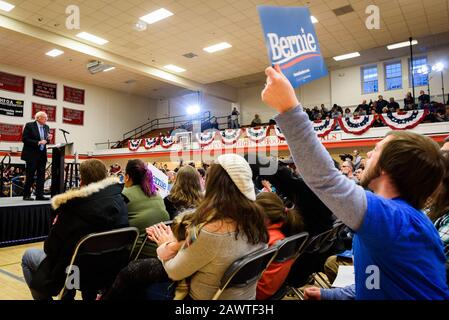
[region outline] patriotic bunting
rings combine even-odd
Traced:
[[[138,150],[141,144],[142,140],[143,139],[139,139],[135,140],[129,140],[129,145],[128,143],[129,150],[134,151]]]
[[[160,140],[156,137],[152,138],[146,138],[144,144],[145,149],[150,149],[156,146],[159,141]]]
[[[327,119],[325,120],[317,120],[313,122],[312,123],[314,129],[318,136],[319,137],[323,137],[327,135],[334,129],[336,125],[336,121],[333,119]]]
[[[383,123],[384,123],[394,130],[401,130],[410,129],[415,127],[421,122],[422,122],[429,112],[428,110],[413,110],[405,112],[391,113],[383,114],[379,115]]]
[[[353,134],[360,135],[364,133],[371,128],[375,120],[376,115],[365,115],[363,116],[359,116],[344,118],[338,118],[338,122],[342,130],[347,133]]]
[[[240,138],[242,131],[241,129],[224,129],[226,130],[219,132],[221,133],[222,141],[225,144],[233,144]]]
[[[274,125],[275,133],[277,137],[281,140],[285,140],[285,137],[280,128],[276,125]]]
[[[268,133],[270,126],[265,126],[267,127],[250,128],[246,128],[246,134],[248,138],[254,142],[258,143],[264,140],[266,137]]]
[[[196,138],[198,142],[201,146],[206,146],[212,143],[214,140],[216,133],[216,131],[204,131],[206,132],[196,134]]]
[[[172,136],[161,136],[160,139],[160,143],[163,148],[168,148],[172,146],[175,142],[175,138]]]

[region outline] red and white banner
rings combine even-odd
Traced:
[[[152,148],[156,146],[157,145],[159,140],[158,137],[153,137],[155,138],[146,138],[144,141],[144,146],[147,150]]]
[[[175,142],[175,137],[171,136],[162,136],[159,138],[160,144],[163,148],[168,148],[172,146]]]
[[[284,140],[285,140],[285,137],[280,128],[276,125],[275,126],[274,124],[275,134],[279,139]]]
[[[77,104],[84,104],[85,102],[85,91],[84,89],[80,89],[74,88],[68,86],[64,86],[64,101]]]
[[[216,131],[214,130],[210,130],[202,133],[197,133],[196,136],[197,142],[202,146],[206,146],[208,145],[214,141],[216,135]]]
[[[421,122],[422,122],[429,112],[428,110],[413,110],[405,112],[391,113],[383,114],[379,115],[383,123],[384,123],[394,130],[401,130],[410,129],[415,127]]]
[[[57,84],[43,81],[35,79],[33,79],[33,95],[36,96],[49,99],[53,99],[56,100],[57,98]]]
[[[7,73],[3,72],[0,72],[0,89],[3,90],[20,93],[25,93],[25,77]]]
[[[219,132],[221,133],[222,141],[225,144],[233,144],[240,138],[242,131],[241,129],[224,129],[226,130]]]
[[[84,123],[84,112],[83,110],[79,110],[67,108],[63,108],[63,123],[77,125],[83,125]]]
[[[36,113],[40,111],[42,111],[46,113],[48,118],[47,120],[53,122],[57,121],[56,120],[56,106],[42,104],[33,102],[32,105],[32,111],[31,116],[33,120],[34,118]]]
[[[357,135],[361,135],[371,128],[375,120],[377,115],[365,115],[361,116],[350,117],[344,118],[345,117],[338,118],[338,122],[341,128],[344,132]]]
[[[0,141],[15,142],[21,142],[22,138],[23,125],[17,125],[4,123],[0,123]]]

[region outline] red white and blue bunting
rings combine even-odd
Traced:
[[[154,147],[158,144],[159,140],[157,137],[153,137],[155,138],[146,138],[144,142],[144,145],[145,149],[150,149]]]
[[[160,143],[163,148],[168,148],[172,146],[175,142],[175,137],[171,136],[161,136],[159,139]]]
[[[340,127],[344,132],[357,135],[360,135],[364,133],[371,128],[375,120],[375,115],[366,115],[362,116],[359,116],[343,118],[344,117],[338,118],[338,122],[340,126]]]
[[[323,137],[327,135],[334,129],[336,125],[336,121],[333,119],[328,119],[324,120],[317,120],[312,122],[313,127],[318,136],[319,137]]]
[[[197,142],[202,146],[206,146],[210,144],[214,141],[216,133],[216,131],[206,131],[202,133],[197,133],[196,136]]]
[[[231,144],[235,144],[240,137],[242,132],[242,130],[240,129],[224,129],[226,130],[219,132],[221,133],[222,141],[223,143],[228,145]]]
[[[139,139],[135,140],[129,140],[129,145],[128,143],[129,150],[134,151],[138,150],[141,144],[142,140],[143,139]]]
[[[280,128],[276,125],[274,125],[275,133],[278,139],[279,138],[281,140],[285,140],[285,137]]]
[[[422,122],[429,112],[428,110],[413,110],[411,111],[394,113],[390,113],[384,114],[379,115],[383,123],[384,123],[394,130],[401,130],[410,129],[415,127],[421,122]]]
[[[264,140],[268,134],[269,126],[264,126],[266,127],[246,128],[246,130],[245,128],[247,137],[252,141],[258,143]]]

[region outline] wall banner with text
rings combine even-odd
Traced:
[[[33,80],[33,95],[36,96],[44,98],[56,100],[57,98],[57,84],[34,79]]]
[[[56,106],[42,104],[33,102],[32,105],[32,111],[31,115],[32,119],[34,119],[35,114],[40,111],[42,111],[46,113],[48,117],[47,121],[55,122],[56,120]]]
[[[3,72],[0,71],[0,89],[3,90],[20,93],[24,93],[25,91],[25,77],[11,74]]]
[[[22,100],[17,100],[6,98],[0,97],[0,115],[3,115],[17,117],[23,117],[23,113],[24,101]]]
[[[83,125],[84,123],[84,111],[80,110],[73,109],[67,108],[63,108],[63,123],[77,125]]]

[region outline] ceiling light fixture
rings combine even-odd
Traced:
[[[317,18],[313,16],[311,16],[311,22],[314,24],[319,22]]]
[[[116,67],[112,66],[108,68],[107,67],[104,71],[103,69],[103,72],[108,72],[114,70],[115,68]]]
[[[333,58],[335,61],[339,61],[353,58],[361,56],[359,52],[354,52],[352,53],[346,54],[338,56],[333,57]]]
[[[64,52],[64,51],[57,49],[53,49],[48,52],[45,54],[51,57],[56,57],[63,54]]]
[[[203,50],[207,52],[212,53],[226,49],[232,47],[232,45],[226,42],[222,42],[205,48]]]
[[[410,46],[410,42],[408,41],[404,41],[406,42],[402,42],[389,45],[387,47],[388,50],[392,50],[404,47],[406,47]],[[412,45],[414,45],[418,44],[418,41],[416,40],[412,40]]]
[[[9,12],[16,7],[15,6],[15,5],[9,3],[5,1],[2,1],[0,0],[0,10],[4,11]]]
[[[92,42],[96,44],[103,45],[109,42],[108,40],[102,38],[91,34],[86,32],[82,32],[75,35],[79,38]]]
[[[164,67],[164,68],[171,71],[178,72],[178,73],[186,71],[186,70],[182,68],[175,65],[170,64],[165,66]]]
[[[156,10],[146,15],[139,18],[141,20],[147,23],[148,24],[152,24],[159,21],[167,18],[173,15],[173,13],[166,9],[162,8],[157,10]]]

